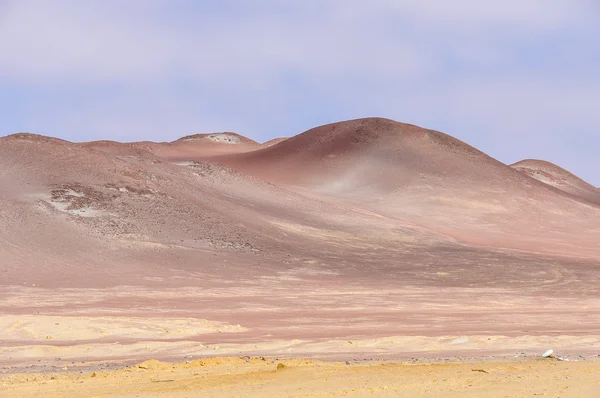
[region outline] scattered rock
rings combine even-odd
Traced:
[[[554,351],[552,349],[548,349],[550,350],[545,351],[542,355],[543,358],[552,357],[554,356],[552,355]]]
[[[286,365],[282,364],[284,363],[279,363],[277,366],[277,368],[278,370],[286,368]]]
[[[149,370],[158,369],[162,367],[162,363],[160,361],[156,360],[148,360],[137,365],[138,368],[141,369]]]

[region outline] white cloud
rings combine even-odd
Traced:
[[[489,1],[458,0],[450,1],[424,0],[405,0],[401,1],[389,0],[375,0],[375,4],[381,7],[394,9],[398,12],[410,14],[411,17],[431,23],[438,24],[445,28],[449,26],[454,30],[466,30],[487,29],[491,27],[500,27],[511,26],[521,29],[551,29],[561,26],[571,25],[573,16],[578,17],[592,5],[584,1],[554,0],[550,3],[546,0],[531,0],[525,1],[519,0]]]
[[[114,7],[118,4],[110,0],[105,7],[102,2],[82,1],[61,1],[19,0],[10,2],[0,21],[0,50],[5,58],[0,65],[0,73],[27,83],[39,84],[54,83],[56,79],[83,82],[109,81],[122,78],[135,81],[146,80],[168,72],[169,62],[173,55],[170,49],[168,32],[154,30],[143,17],[136,19],[136,9],[133,5],[147,2],[120,2],[130,7]]]
[[[338,16],[338,11],[345,9],[341,2],[324,9],[325,14],[306,15],[298,19],[293,13],[283,17],[273,11],[249,16],[235,14],[225,20],[197,14],[197,22],[180,25],[161,23],[160,14],[169,12],[169,2],[115,2],[14,0],[5,12],[0,25],[0,51],[6,58],[0,65],[0,74],[31,84],[120,82],[148,84],[177,78],[208,84],[212,82],[250,85],[261,84],[284,72],[297,71],[318,78],[360,77],[372,72],[375,76],[421,75],[432,62],[408,37],[387,37],[369,23],[361,22],[357,15],[345,18]],[[153,11],[139,12],[147,8],[150,3]],[[372,62],[380,57],[382,62]]]
[[[189,78],[202,81],[234,75],[261,81],[283,68],[295,69],[319,77],[366,75],[382,76],[420,76],[435,65],[435,56],[427,46],[433,35],[460,54],[462,46],[469,48],[469,43],[453,43],[451,39],[464,41],[465,35],[472,35],[493,29],[504,29],[503,35],[520,34],[524,28],[533,34],[570,25],[573,21],[586,16],[584,3],[556,1],[549,7],[547,2],[535,1],[476,2],[465,0],[451,2],[376,0],[372,2],[331,0],[319,2],[309,1],[302,6],[275,1],[255,1],[258,11],[241,14],[233,11],[226,17],[215,11],[195,11],[193,18],[185,23],[166,22],[162,15],[174,12],[170,1],[75,1],[9,0],[0,21],[0,50],[6,59],[0,65],[0,74],[37,84],[56,79],[82,82],[133,81],[145,82],[172,78],[180,73]],[[472,36],[470,40],[493,59],[493,51],[478,44],[480,37]]]

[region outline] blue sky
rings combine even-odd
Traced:
[[[446,132],[507,163],[530,157],[553,161],[600,187],[600,5],[594,0],[419,1],[415,0],[246,0],[197,1],[173,0],[0,0],[0,136],[26,130],[76,141],[99,139],[169,141],[185,135],[215,131],[234,131],[262,142],[274,137],[294,135],[314,126],[336,121],[369,116],[387,117]]]

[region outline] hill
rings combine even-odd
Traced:
[[[566,170],[550,162],[532,159],[526,159],[510,165],[513,168],[524,173],[529,176],[550,186],[554,187],[581,199],[588,202],[600,205],[600,190],[592,185]]]

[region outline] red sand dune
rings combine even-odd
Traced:
[[[426,234],[432,239],[449,240],[482,247],[496,247],[559,255],[596,256],[600,253],[599,208],[593,204],[592,187],[559,169],[544,166],[561,184],[548,185],[500,162],[462,142],[442,133],[386,119],[371,118],[341,122],[319,127],[267,147],[233,133],[188,136],[171,143],[121,143],[106,141],[77,144],[41,136],[22,134],[2,138],[0,149],[5,194],[11,193],[9,206],[21,206],[21,212],[35,219],[41,209],[63,207],[75,201],[74,208],[61,209],[70,216],[66,219],[42,213],[48,224],[33,232],[71,230],[75,223],[96,236],[119,234],[154,242],[212,242],[226,240],[222,245],[237,247],[263,241],[265,253],[284,248],[293,251],[298,241],[280,233],[280,223],[345,229],[313,213],[326,211],[338,219],[347,209],[409,230],[408,235]],[[70,186],[66,200],[54,203],[48,197]],[[22,236],[27,236],[31,224],[17,224],[13,227],[22,229]],[[82,217],[77,206],[99,217]],[[42,237],[32,240],[43,249],[47,245]],[[514,167],[533,169],[531,162]],[[575,200],[585,195],[587,202]]]
[[[235,133],[229,132],[221,133],[197,134],[184,137],[172,142],[157,143],[148,141],[127,143],[121,143],[113,141],[97,141],[80,144],[83,146],[106,152],[114,155],[129,156],[143,156],[146,154],[152,154],[167,160],[189,160],[208,157],[218,155],[236,153],[255,150],[260,147],[261,144]]]
[[[229,132],[222,132],[224,133],[199,134],[183,137],[171,143],[167,148],[163,147],[155,153],[161,156],[172,160],[181,159],[189,160],[201,157],[250,151],[259,148],[260,144],[252,140],[235,133]]]
[[[382,193],[391,191],[425,175],[429,176],[442,175],[446,177],[475,178],[489,175],[488,169],[492,169],[491,175],[495,178],[501,168],[501,174],[516,176],[506,166],[462,142],[442,133],[386,119],[370,118],[330,124],[312,129],[288,139],[277,145],[239,155],[217,159],[227,164],[238,165],[248,171],[272,180],[312,187],[321,187],[325,185],[338,192],[351,191],[365,187],[373,187]],[[339,181],[346,181],[346,186]]]
[[[262,144],[263,147],[267,147],[275,145],[288,139],[288,137],[281,137],[279,138],[275,138],[267,141]]]
[[[200,134],[196,134],[182,137],[175,141],[175,143],[190,142],[200,143],[205,144],[215,143],[232,144],[240,144],[245,145],[256,146],[261,145],[253,140],[233,132],[220,132],[218,133]]]
[[[0,138],[0,294],[3,313],[26,314],[42,306],[48,314],[70,315],[77,313],[177,314],[244,325],[249,331],[229,338],[241,342],[281,339],[320,339],[349,336],[491,334],[591,334],[600,321],[597,291],[600,255],[600,211],[590,186],[560,169],[530,162],[509,166],[446,134],[386,119],[370,118],[324,125],[268,146],[232,133],[189,136],[171,143],[70,142],[31,134],[20,134]],[[68,304],[47,304],[49,291],[53,300],[69,296]],[[226,337],[215,333],[212,342]],[[111,297],[117,292],[127,292],[126,296]]]
[[[542,160],[526,159],[510,165],[515,169],[522,172],[531,177],[544,183],[561,190],[586,201],[600,205],[600,189],[597,188],[564,169],[552,163]]]
[[[247,173],[288,187],[299,187],[314,194],[333,196],[367,208],[371,211],[397,218],[455,238],[479,245],[509,247],[537,251],[568,252],[573,243],[571,233],[574,228],[581,232],[576,243],[584,248],[584,252],[598,253],[600,236],[596,227],[590,220],[596,218],[599,210],[572,200],[572,196],[529,177],[462,142],[443,133],[385,119],[369,118],[331,124],[312,129],[277,145],[250,152],[218,157],[214,160]],[[542,242],[550,238],[554,243],[548,246]]]

